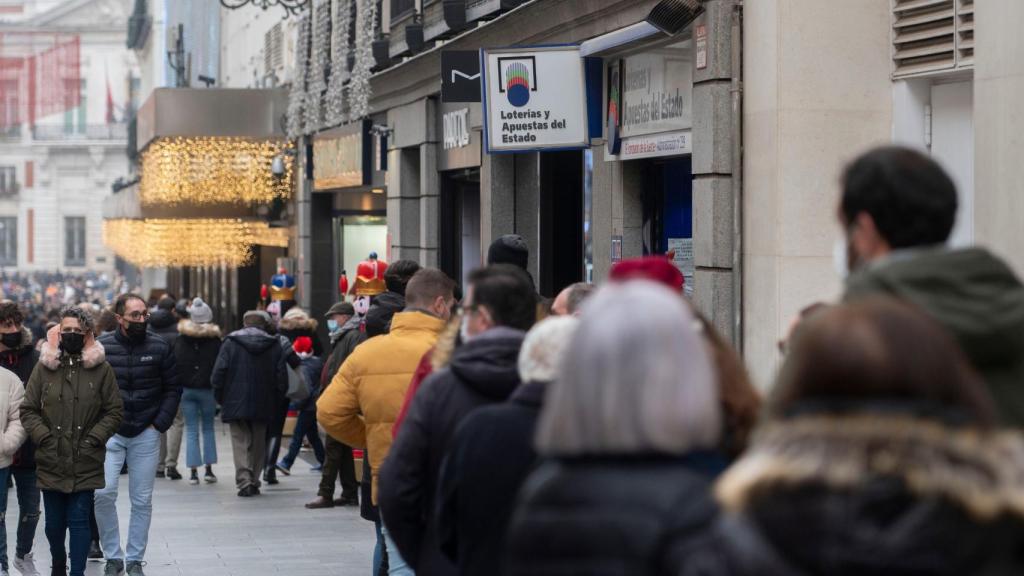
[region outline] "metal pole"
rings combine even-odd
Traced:
[[[732,74],[731,87],[732,148],[733,251],[732,264],[733,327],[733,344],[738,353],[743,353],[743,234],[743,219],[742,172],[743,168],[742,123],[742,96],[743,92],[742,79],[742,0],[735,4],[732,14],[731,37],[731,68]]]

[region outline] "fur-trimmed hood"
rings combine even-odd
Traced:
[[[64,353],[59,347],[59,326],[54,326],[48,331],[46,339],[42,345],[39,362],[51,370],[58,370]],[[86,347],[83,351],[82,356],[83,366],[87,369],[91,369],[105,362],[106,358],[105,349],[96,338],[92,337],[87,340]]]
[[[293,330],[308,330],[314,332],[317,330],[318,324],[317,320],[310,317],[303,312],[301,314],[290,311],[278,322],[278,330],[290,331]]]
[[[179,322],[178,327],[179,335],[196,339],[222,339],[222,331],[218,325],[211,323],[206,323],[198,324],[188,318]]]
[[[778,489],[798,489],[805,486],[823,487],[832,491],[856,492],[881,478],[897,479],[910,497],[919,500],[942,500],[962,510],[977,523],[985,523],[1010,516],[1024,523],[1024,437],[1014,432],[983,432],[975,429],[950,427],[934,420],[895,415],[860,414],[843,416],[827,415],[809,415],[773,423],[758,432],[750,449],[720,480],[716,487],[716,497],[725,509],[734,512],[745,512],[759,495],[767,495]]]

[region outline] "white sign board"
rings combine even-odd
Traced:
[[[692,154],[692,135],[690,130],[671,132],[626,138],[622,142],[619,160],[628,160]]]
[[[585,87],[584,62],[576,46],[483,50],[485,128],[487,152],[507,152],[552,149],[581,148],[587,146],[587,105]]]
[[[693,242],[692,238],[669,238],[667,247],[669,252],[673,253],[673,263],[680,271],[684,277],[684,291],[687,296],[692,296],[694,286],[695,270],[695,263],[693,251]]]
[[[621,132],[622,138],[692,128],[692,43],[688,40],[656,51],[638,54],[625,59],[623,78],[623,94]]]
[[[449,150],[464,147],[470,145],[469,108],[464,108],[443,115],[443,144],[444,150]]]

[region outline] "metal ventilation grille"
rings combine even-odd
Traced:
[[[264,44],[264,65],[266,73],[275,72],[280,72],[284,64],[284,59],[283,32],[281,23],[277,23],[269,30],[265,33]]]
[[[893,0],[893,56],[895,77],[904,77],[970,67],[973,63],[973,0]]]
[[[703,8],[699,0],[662,0],[653,7],[646,20],[652,25],[667,34],[674,35],[685,29],[697,16]]]

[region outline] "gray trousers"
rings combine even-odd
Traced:
[[[172,468],[176,469],[179,457],[182,440],[184,424],[183,413],[180,406],[171,427],[165,433],[161,435],[159,453],[158,472],[163,471],[167,468]]]
[[[236,484],[239,490],[251,485],[260,488],[260,474],[263,468],[266,457],[266,436],[267,424],[263,422],[247,421],[232,421],[230,425]]]

